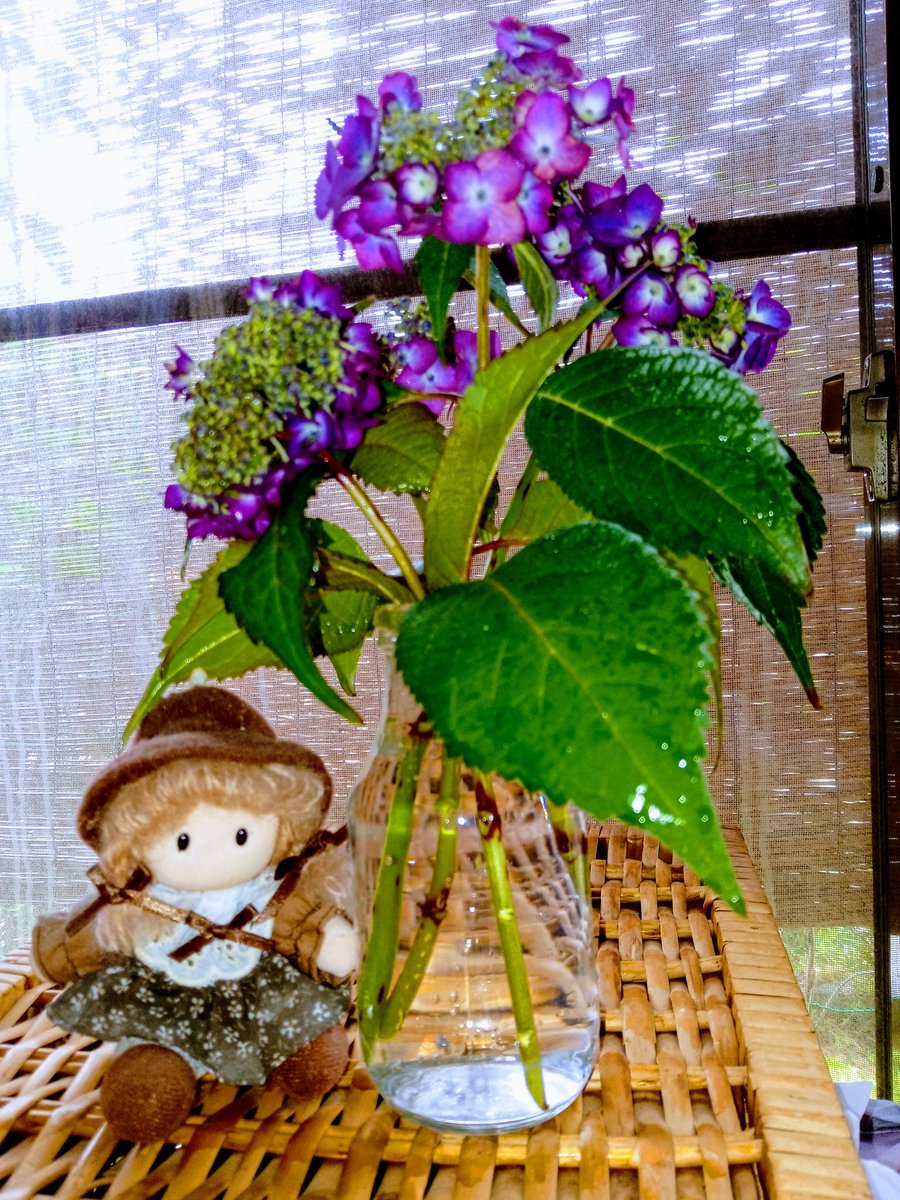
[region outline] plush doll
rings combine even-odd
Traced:
[[[119,1052],[105,1073],[100,1096],[103,1113],[118,1136],[142,1143],[164,1138],[181,1124],[194,1104],[197,1075],[207,1072],[232,1085],[272,1085],[301,1100],[323,1093],[340,1079],[349,1057],[344,1022],[351,1001],[345,983],[357,966],[358,944],[348,917],[350,874],[341,836],[320,829],[331,797],[331,780],[318,757],[298,744],[278,739],[258,713],[225,688],[199,687],[165,698],[144,720],[130,745],[91,783],[78,814],[78,831],[99,857],[89,876],[99,892],[71,912],[43,917],[34,930],[33,955],[37,970],[50,981],[72,984],[47,1009],[52,1020],[64,1029],[119,1042]]]

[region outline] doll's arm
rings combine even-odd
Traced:
[[[358,940],[349,916],[350,902],[349,888],[351,872],[346,847],[330,847],[318,854],[305,865],[296,886],[280,907],[274,919],[273,936],[277,950],[312,978],[337,985],[346,982],[357,969],[359,962]]]
[[[53,983],[68,983],[119,960],[121,956],[112,952],[101,944],[97,936],[96,922],[92,920],[74,933],[68,933],[67,928],[76,917],[95,902],[96,896],[88,896],[68,912],[48,914],[38,919],[32,934],[32,959],[34,967],[40,976]]]

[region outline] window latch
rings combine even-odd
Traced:
[[[863,386],[845,393],[843,374],[829,376],[822,383],[821,427],[826,436],[829,450],[833,453],[844,453],[847,470],[865,472],[866,490],[870,501],[886,501],[896,499],[900,493],[900,452],[898,448],[898,403],[894,351],[879,351],[865,359]]]

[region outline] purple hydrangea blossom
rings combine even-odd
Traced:
[[[315,212],[320,221],[330,214],[336,218],[357,187],[372,174],[375,166],[379,143],[380,125],[377,110],[366,97],[357,96],[357,113],[346,117],[337,146],[330,142],[326,145],[326,161],[315,187]]]
[[[412,336],[397,344],[396,354],[402,368],[395,382],[402,387],[414,392],[462,395],[472,382],[477,370],[477,333],[467,330],[455,330],[452,339],[452,349],[447,362],[441,362],[437,347],[432,339],[421,335]],[[489,344],[490,359],[498,357],[502,350],[499,335],[491,330]],[[422,401],[435,415],[439,415],[445,404],[444,398]]]
[[[576,117],[584,126],[592,126],[604,123],[612,117],[613,109],[612,85],[609,78],[601,78],[581,89],[573,86],[568,89],[569,102]]]
[[[654,264],[661,270],[673,268],[678,264],[683,255],[683,248],[680,235],[677,230],[669,228],[662,228],[653,234],[650,239],[650,251]]]
[[[379,99],[382,111],[386,115],[396,111],[402,112],[419,111],[423,105],[416,78],[402,71],[385,76],[379,86]]]
[[[490,24],[496,31],[495,39],[498,50],[510,59],[515,60],[528,53],[553,51],[570,41],[568,36],[548,25],[527,26],[511,15]]]
[[[662,213],[663,201],[647,183],[641,183],[631,192],[620,198],[609,198],[587,217],[588,230],[596,240],[604,244],[621,245],[640,240],[657,226]]]
[[[395,172],[394,179],[399,199],[405,204],[414,207],[428,207],[438,198],[440,184],[440,175],[434,164],[410,163],[402,166]]]
[[[713,355],[740,374],[759,373],[771,363],[780,341],[787,333],[791,324],[790,312],[772,297],[768,284],[761,280],[754,285],[749,298],[737,293],[744,306],[745,320],[742,334],[727,325],[713,334],[710,339]]]
[[[525,178],[525,170],[521,162],[506,150],[497,149],[483,152],[474,161],[449,164],[445,173],[446,200],[441,213],[441,235],[449,242],[487,245],[499,243],[512,245],[522,240],[526,230],[525,217],[517,202]]]
[[[176,345],[177,354],[175,359],[164,364],[170,378],[164,386],[165,390],[169,390],[178,396],[185,394],[189,389],[195,366],[193,358],[181,347]]]
[[[590,148],[571,134],[571,111],[565,101],[557,94],[550,92],[541,93],[525,92],[518,97],[515,113],[517,130],[509,145],[509,151],[523,162],[540,181],[550,184],[559,180],[575,178],[585,167],[590,157]]]
[[[675,276],[674,287],[683,310],[687,315],[702,319],[709,315],[715,304],[715,293],[709,276],[694,265],[688,264],[679,268]]]
[[[662,274],[655,270],[647,270],[638,276],[626,289],[622,298],[622,312],[626,317],[645,316],[655,325],[667,329],[673,328],[677,321],[679,314],[678,296],[674,288]]]
[[[511,16],[492,23],[496,31],[496,44],[498,49],[508,60],[503,72],[503,78],[517,80],[523,77],[534,83],[562,87],[581,79],[581,72],[570,58],[557,53],[558,47],[569,42],[568,36],[546,25],[527,26]]]
[[[611,330],[617,345],[624,346],[672,346],[676,344],[676,340],[670,330],[659,328],[648,316],[623,316],[616,321]]]
[[[517,202],[522,212],[528,232],[533,235],[542,234],[548,229],[550,220],[550,211],[554,201],[553,190],[550,185],[541,181],[528,170],[524,176]]]
[[[335,221],[335,230],[340,237],[349,241],[354,248],[360,265],[365,270],[375,270],[388,268],[398,273],[402,272],[403,264],[398,245],[394,237],[366,229],[362,220],[360,209],[351,209],[340,214]]]

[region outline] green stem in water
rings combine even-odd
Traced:
[[[564,804],[556,804],[547,798],[547,809],[554,831],[557,848],[566,865],[579,897],[586,903],[590,904],[590,893],[589,868],[586,851],[582,835],[577,829],[570,807]]]
[[[478,822],[489,879],[492,899],[510,992],[521,1060],[529,1093],[541,1109],[547,1110],[537,1033],[522,944],[519,932],[503,843],[500,815],[487,780],[480,776],[475,783]]]
[[[335,473],[337,480],[368,520],[397,564],[406,582],[416,599],[420,600],[424,598],[425,592],[422,584],[402,545],[364,489],[346,467],[326,451],[320,451],[319,456]]]
[[[489,317],[490,295],[490,251],[488,246],[477,245],[476,250],[476,273],[477,329],[477,351],[478,371],[484,370],[490,363],[490,336]]]
[[[379,1036],[383,1041],[391,1038],[399,1031],[420,988],[446,911],[456,864],[457,833],[456,814],[459,803],[460,759],[445,757],[442,768],[439,798],[435,805],[438,821],[438,838],[431,880],[412,945],[400,974],[381,1013]]]
[[[403,881],[412,831],[417,784],[427,740],[417,731],[411,731],[405,740],[406,748],[398,767],[395,791],[392,799],[374,898],[371,927],[359,975],[357,1001],[361,1039],[367,1055],[378,1036],[381,1009],[390,986],[398,949]]]

